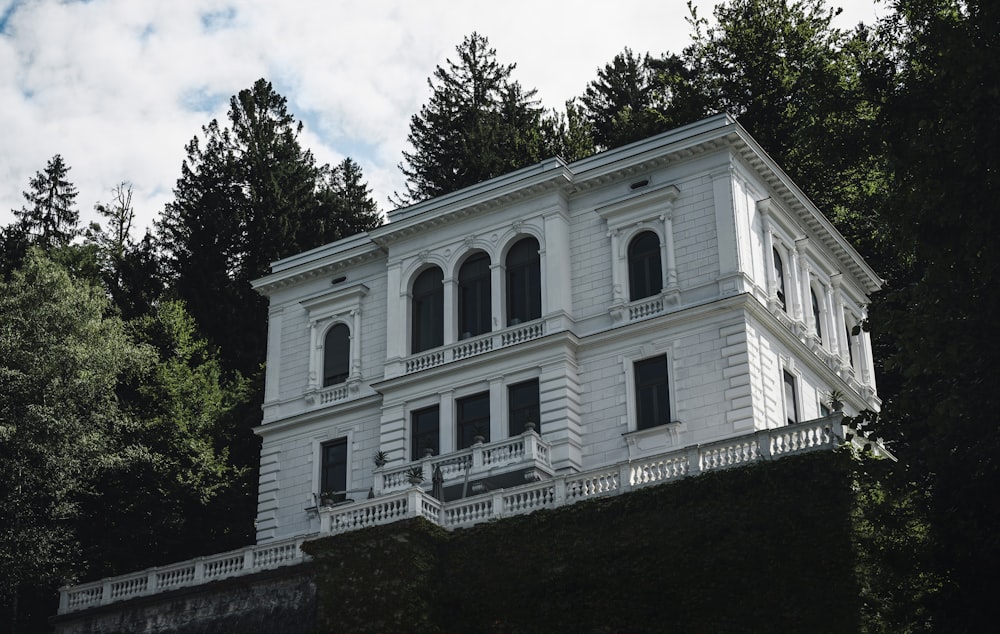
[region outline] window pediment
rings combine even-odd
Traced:
[[[679,195],[679,189],[674,185],[670,184],[661,186],[630,195],[620,200],[596,209],[596,213],[606,221],[610,230],[620,229],[637,223],[655,218],[666,208],[668,208]]]

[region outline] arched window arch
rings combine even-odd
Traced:
[[[541,316],[541,297],[539,243],[534,237],[528,237],[520,240],[511,248],[506,257],[507,326],[536,319]]]
[[[490,331],[492,317],[490,259],[486,252],[477,252],[468,258],[459,269],[458,280],[458,311],[459,339],[479,335]]]
[[[783,262],[777,248],[772,248],[772,254],[774,274],[774,278],[776,285],[775,293],[780,307],[784,310],[786,306],[785,299],[785,283]]]
[[[628,248],[629,288],[630,302],[660,293],[662,289],[662,268],[660,254],[660,243],[659,236],[651,231],[644,231],[633,238],[630,242]]]
[[[443,325],[444,321],[443,300],[443,274],[440,268],[432,267],[421,273],[414,282],[411,297],[411,350],[413,354],[443,345]]]
[[[350,331],[347,325],[338,322],[328,330],[325,336],[324,342],[323,387],[343,383],[347,380],[350,369]]]

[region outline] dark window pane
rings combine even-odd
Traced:
[[[341,502],[346,499],[347,477],[347,439],[343,438],[322,445],[321,493],[329,492],[333,493],[334,502]]]
[[[783,310],[785,307],[785,286],[782,260],[777,250],[778,249],[773,249],[772,254],[774,270],[774,276],[776,283],[776,293],[778,301]]]
[[[637,429],[644,429],[670,422],[667,362],[665,355],[637,362],[634,364],[636,391],[637,423]]]
[[[459,450],[473,445],[475,435],[482,435],[485,441],[489,443],[490,405],[488,392],[457,400],[457,425]]]
[[[411,336],[412,352],[416,353],[443,345],[443,275],[440,269],[435,267],[427,270],[420,274],[414,282],[412,294]]]
[[[439,409],[437,405],[411,413],[411,460],[421,459],[425,454],[425,450],[429,448],[435,456],[439,453]]]
[[[535,423],[535,431],[541,434],[539,411],[539,384],[537,379],[513,385],[508,388],[508,423],[510,436],[516,436],[525,432],[525,422],[530,421]]]
[[[811,302],[812,306],[812,311],[816,334],[819,341],[822,342],[822,329],[821,314],[817,297],[814,291],[810,289]]]
[[[658,294],[662,289],[662,274],[659,237],[654,232],[646,231],[632,239],[628,247],[630,300],[633,301]]]
[[[524,238],[515,244],[508,253],[506,261],[507,293],[507,324],[511,325],[536,319],[541,316],[541,298],[539,244],[535,238]]]
[[[851,331],[851,327],[847,325],[845,329],[845,341],[848,352],[849,360],[850,365],[853,367],[854,363]],[[850,324],[849,323],[845,314],[845,324]]]
[[[459,306],[459,339],[482,334],[491,330],[491,293],[490,264],[488,255],[481,252],[468,258],[460,269],[458,282]]]
[[[790,425],[798,422],[797,407],[797,397],[794,376],[787,371],[783,371],[784,394],[785,404],[786,422]]]
[[[350,358],[350,333],[348,327],[343,324],[336,324],[325,335],[324,346],[323,387],[345,382],[349,374]]]

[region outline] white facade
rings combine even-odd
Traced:
[[[469,494],[527,480],[553,478],[822,417],[827,393],[842,391],[847,414],[878,406],[868,334],[851,334],[880,279],[737,122],[721,115],[570,164],[555,158],[437,199],[393,211],[383,227],[277,262],[254,286],[271,300],[268,348],[257,525],[258,543],[321,531],[320,493],[333,481],[344,504],[401,489],[404,466],[440,467],[447,495]],[[350,334],[328,359],[331,329]],[[414,435],[428,425],[420,441],[432,444],[433,460],[424,459]],[[487,437],[484,443],[463,448],[475,430]],[[524,418],[536,423],[538,434],[521,431]],[[373,463],[377,450],[388,454],[384,468]],[[537,267],[538,305],[534,303],[532,267]],[[538,262],[519,263],[526,252]]]

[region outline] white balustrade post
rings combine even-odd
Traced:
[[[475,471],[481,470],[484,463],[484,459],[483,444],[477,443],[472,446],[472,469]]]
[[[243,556],[243,560],[242,571],[249,571],[253,570],[254,566],[254,547],[249,547],[244,550]]]
[[[533,432],[529,431],[525,431],[522,435],[525,451],[525,459],[534,462],[538,457],[538,436]]]
[[[503,498],[502,492],[494,492],[492,496],[492,519],[498,519],[504,517]]]
[[[406,495],[407,503],[407,509],[405,517],[409,518],[418,517],[420,513],[420,506],[422,502],[423,494],[423,490],[417,485],[413,485],[408,490]]]
[[[331,532],[332,524],[332,514],[329,512],[320,511],[320,533],[327,533]]]
[[[619,467],[619,493],[631,491],[633,484],[631,476],[632,470],[631,462],[624,462]]]
[[[566,504],[566,476],[561,476],[553,479],[554,501],[556,507],[560,507]]]
[[[146,586],[148,594],[153,594],[157,592],[158,588],[157,580],[158,578],[157,572],[157,568],[153,568],[148,571],[147,577],[147,581]]]
[[[688,467],[687,471],[688,475],[697,475],[701,473],[700,449],[700,445],[694,445],[687,448],[687,457]]]
[[[105,580],[102,585],[102,590],[99,605],[106,605],[112,602],[111,591],[111,584],[110,580]]]
[[[757,444],[759,454],[762,460],[767,461],[772,460],[772,453],[771,430],[761,430],[757,432],[756,431],[754,440]]]

